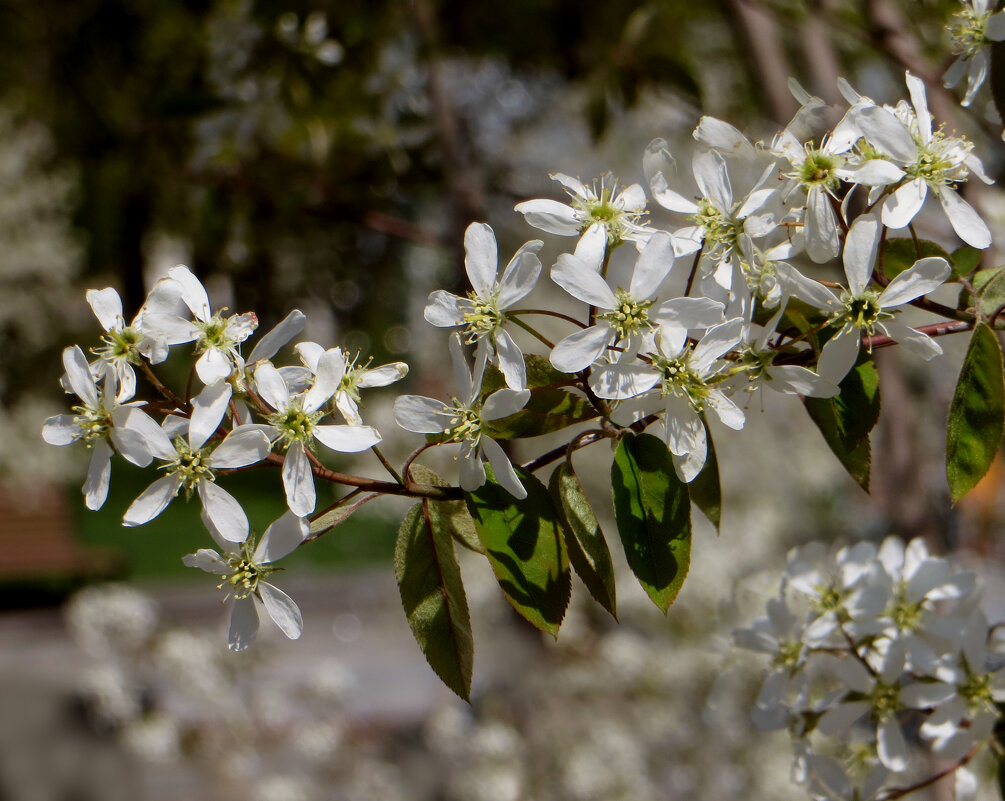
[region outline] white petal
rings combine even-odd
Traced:
[[[954,88],[968,72],[968,61],[965,56],[961,55],[955,59],[946,72],[943,77],[943,85],[947,88]]]
[[[605,309],[613,309],[616,304],[616,297],[604,278],[576,256],[571,254],[561,254],[551,272],[552,280],[576,298],[586,303]]]
[[[918,148],[906,126],[890,110],[874,105],[862,106],[855,116],[855,120],[867,140],[882,152],[905,164],[913,162],[917,158]]]
[[[879,307],[888,308],[897,306],[929,293],[942,284],[951,275],[951,268],[947,261],[940,257],[926,257],[915,262],[913,266],[897,275],[884,290],[878,298]]]
[[[673,397],[668,399],[666,406],[666,418],[664,422],[666,430],[668,447],[673,455],[682,455],[690,453],[701,453],[704,461],[704,454],[707,448],[704,424],[699,416],[693,409],[687,400]]]
[[[99,322],[105,331],[120,330],[124,327],[121,299],[114,288],[106,288],[101,290],[87,290],[85,294],[86,299]]]
[[[754,147],[746,137],[734,126],[726,122],[710,116],[702,116],[693,134],[695,140],[716,149],[728,157],[735,157],[750,160],[754,158],[756,154]]]
[[[43,423],[42,432],[42,439],[49,444],[59,446],[65,446],[74,443],[81,431],[74,421],[75,416],[64,414],[47,418]]]
[[[275,366],[266,360],[256,367],[254,373],[254,381],[259,395],[269,406],[278,411],[285,411],[290,403],[290,393],[285,381]]]
[[[88,473],[83,488],[87,508],[93,510],[101,508],[107,498],[111,469],[111,462],[112,450],[104,440],[96,440],[92,446],[92,455],[89,465]]]
[[[437,327],[454,327],[464,324],[464,317],[458,303],[463,300],[452,293],[442,290],[436,290],[429,295],[423,315],[426,321]]]
[[[182,557],[183,564],[186,566],[200,569],[206,572],[221,576],[226,575],[230,572],[230,568],[228,564],[215,550],[209,549],[199,549],[194,553],[186,555]]]
[[[174,474],[156,480],[134,500],[123,516],[123,525],[132,527],[143,524],[159,515],[176,495],[182,484],[182,480]]]
[[[99,398],[94,379],[91,373],[87,360],[79,346],[73,346],[63,349],[63,363],[70,386],[75,394],[88,406],[97,406]]]
[[[201,331],[193,323],[176,315],[157,312],[151,312],[143,316],[143,331],[147,336],[157,339],[161,339],[168,345],[175,345],[193,341],[199,337]]]
[[[498,259],[496,238],[491,227],[483,223],[473,223],[466,228],[464,240],[465,254],[465,269],[472,287],[478,295],[487,295],[495,283],[498,265]]]
[[[713,362],[734,347],[741,340],[744,322],[741,318],[734,318],[709,329],[695,347],[692,359],[692,364],[701,375],[705,374]]]
[[[922,142],[926,144],[931,141],[932,133],[932,119],[928,107],[925,87],[922,80],[908,71],[905,77],[912,104],[915,110],[919,130]]]
[[[632,362],[626,364],[619,362],[612,365],[595,366],[590,375],[590,386],[599,397],[614,400],[624,400],[638,396],[655,386],[660,380],[660,374],[647,364]]]
[[[960,238],[969,245],[978,249],[984,249],[990,246],[992,239],[992,235],[986,224],[972,207],[954,190],[948,187],[942,187],[938,194],[940,202],[952,226]]]
[[[693,173],[702,195],[710,200],[720,211],[727,212],[731,209],[733,197],[725,161],[719,153],[713,150],[696,153],[693,159]]]
[[[248,365],[253,365],[262,360],[271,359],[278,351],[303,330],[306,324],[306,314],[294,308],[288,315],[257,342],[247,359]]]
[[[998,12],[991,16],[988,20],[985,26],[985,35],[993,41],[1000,41],[1005,40],[1005,12]]]
[[[745,423],[745,416],[741,408],[720,391],[712,389],[709,393],[707,400],[707,405],[716,415],[723,424],[734,430],[741,430]]]
[[[659,205],[671,211],[686,214],[695,214],[699,209],[697,204],[675,191],[670,189],[663,174],[657,172],[650,181],[650,188],[654,198]]]
[[[496,481],[512,495],[519,500],[527,497],[527,492],[518,478],[508,457],[498,443],[487,437],[482,437],[481,446],[484,453],[492,466]]]
[[[246,649],[255,641],[259,626],[259,618],[252,595],[242,599],[236,599],[233,604],[228,635],[228,648],[233,651],[240,651]]]
[[[817,370],[819,375],[832,383],[839,384],[854,365],[859,353],[860,337],[858,329],[851,326],[846,326],[825,344],[818,361]]]
[[[672,458],[677,476],[685,483],[690,483],[699,475],[704,466],[707,456],[706,448],[702,447],[701,449],[683,455],[672,454]]]
[[[922,179],[916,178],[895,190],[883,203],[881,214],[883,224],[894,229],[904,228],[911,223],[923,205],[928,193],[928,186]]]
[[[204,287],[195,275],[185,265],[177,265],[169,270],[169,276],[177,282],[182,287],[182,299],[196,318],[204,322],[210,321],[212,314],[208,296]]]
[[[945,703],[956,695],[956,689],[953,685],[942,682],[927,683],[917,682],[901,689],[900,698],[906,707],[916,709],[923,709],[936,706]]]
[[[836,256],[839,250],[840,242],[836,218],[827,193],[815,186],[807,194],[806,214],[804,219],[807,253],[814,262],[821,263],[828,261]]]
[[[192,412],[188,432],[188,439],[190,447],[194,450],[199,450],[216,431],[224,417],[230,400],[232,396],[232,388],[229,383],[221,381],[207,386],[201,393],[192,400]]]
[[[546,199],[536,199],[528,201],[515,205],[515,211],[523,214],[527,222],[534,227],[549,233],[566,236],[574,236],[580,233],[581,223],[571,206],[552,200]]]
[[[776,265],[777,272],[784,282],[787,292],[812,305],[821,310],[830,310],[841,305],[838,299],[829,289],[818,282],[804,276],[788,263],[782,262]]]
[[[542,266],[537,253],[543,245],[542,240],[533,240],[526,243],[520,248],[507,265],[499,282],[499,290],[498,303],[500,309],[504,309],[522,299],[532,291],[536,284],[540,274]]]
[[[216,348],[209,348],[198,360],[195,365],[197,374],[202,382],[207,385],[226,380],[233,370],[233,365],[229,358],[220,350]]]
[[[494,420],[506,417],[523,409],[531,395],[529,390],[500,389],[487,398],[482,409],[482,417],[486,420]]]
[[[377,430],[370,426],[336,425],[323,425],[314,427],[314,436],[327,447],[338,452],[351,453],[360,452],[368,449],[381,442],[381,437]]]
[[[498,329],[494,334],[492,339],[499,367],[505,378],[507,384],[511,389],[520,390],[525,388],[527,382],[525,360],[522,352],[509,333],[502,329]]]
[[[485,482],[486,475],[483,463],[475,450],[470,450],[467,454],[462,456],[460,464],[459,477],[459,483],[462,489],[467,492],[471,492],[482,486]]]
[[[140,467],[146,467],[152,460],[152,455],[149,447],[143,435],[130,428],[123,426],[124,414],[119,413],[127,410],[120,406],[112,415],[113,425],[109,434],[113,446],[126,460]]]
[[[643,300],[653,295],[669,272],[674,260],[670,236],[664,232],[659,232],[650,238],[649,242],[643,248],[636,262],[632,276],[629,290],[636,300]]]
[[[379,367],[366,370],[358,380],[358,387],[363,388],[374,388],[387,386],[403,378],[408,373],[409,367],[405,362],[394,362]]]
[[[771,366],[766,374],[767,386],[779,392],[819,398],[830,398],[836,396],[840,390],[836,384],[823,378],[807,368],[794,365],[782,365],[780,366]]]
[[[899,724],[895,717],[884,719],[879,725],[877,731],[877,747],[879,759],[886,767],[895,772],[903,772],[908,767],[908,756],[907,745]]]
[[[229,433],[222,442],[209,456],[208,463],[213,469],[230,469],[242,467],[261,461],[268,455],[271,449],[271,444],[268,438],[259,427],[251,425],[244,425],[236,428]]]
[[[244,342],[258,328],[258,319],[256,314],[252,312],[227,317],[225,327],[226,337],[238,343]]]
[[[300,356],[302,363],[309,369],[312,374],[316,373],[318,362],[325,351],[322,346],[314,342],[300,342],[293,348]]]
[[[904,175],[903,170],[891,162],[884,159],[869,159],[854,168],[836,171],[842,179],[853,183],[869,186],[885,186],[899,181]]]
[[[855,220],[848,232],[844,247],[843,262],[850,290],[853,296],[860,297],[868,285],[875,265],[882,226],[877,218],[872,214],[861,216]]]
[[[295,603],[288,595],[271,584],[263,581],[259,582],[258,589],[263,603],[270,617],[288,638],[296,640],[301,636],[303,627],[303,620],[299,609]]]
[[[311,465],[301,442],[295,442],[290,445],[283,464],[282,477],[287,501],[290,511],[299,517],[305,517],[314,511],[316,504],[316,492]]]
[[[333,348],[325,351],[318,361],[315,381],[305,394],[302,405],[304,411],[309,413],[320,409],[341,385],[346,369],[346,363],[345,358],[340,348]]]
[[[863,701],[858,702],[844,703],[830,709],[820,718],[817,727],[820,732],[830,735],[840,735],[847,734],[853,723],[869,711],[869,704]]]
[[[452,408],[441,401],[421,396],[411,395],[399,396],[395,401],[393,409],[395,421],[401,428],[416,433],[440,433],[444,431],[451,425],[452,417]]]
[[[550,358],[551,364],[557,369],[563,372],[574,373],[584,369],[589,366],[601,356],[614,337],[614,332],[607,323],[596,325],[570,335],[559,342],[552,351]]]
[[[243,542],[247,539],[249,528],[248,519],[239,502],[231,495],[213,482],[203,480],[199,482],[198,491],[206,515],[212,522],[220,536],[227,541],[238,543]]]
[[[288,510],[270,525],[266,530],[256,548],[252,559],[256,564],[271,563],[276,561],[292,552],[309,536],[310,530],[309,521]]]
[[[167,432],[152,418],[143,410],[133,407],[118,407],[113,414],[113,423],[121,429],[127,429],[137,434],[144,443],[150,454],[163,461],[171,461],[176,458],[177,452]]]

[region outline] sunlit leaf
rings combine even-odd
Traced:
[[[988,325],[981,323],[975,329],[960,374],[950,409],[947,433],[947,474],[953,503],[957,502],[969,492],[987,472],[998,450],[1005,427],[1005,379],[1001,349],[996,336]]]
[[[473,643],[467,603],[451,535],[440,527],[429,511],[429,501],[422,501],[409,510],[399,530],[394,557],[395,574],[409,626],[429,664],[445,684],[465,701],[469,699],[473,662]]]
[[[487,480],[484,486],[465,496],[480,538],[501,588],[516,611],[537,627],[556,637],[570,599],[571,583],[568,556],[558,512],[546,487],[532,474],[517,466],[516,472],[528,494],[525,499],[516,499],[495,481],[491,467],[486,465]]]
[[[612,467],[612,481],[615,515],[628,564],[651,599],[665,613],[678,595],[689,569],[691,540],[690,502],[687,486],[677,476],[669,451],[663,441],[651,435],[624,435],[618,447]]]
[[[616,617],[616,599],[614,570],[610,552],[603,532],[570,462],[565,460],[553,471],[549,484],[549,488],[563,523],[570,562],[596,601]]]

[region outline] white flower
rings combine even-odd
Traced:
[[[181,298],[196,319],[189,321],[172,314],[151,314],[146,317],[148,332],[153,336],[162,337],[169,345],[195,341],[197,352],[201,354],[195,366],[200,379],[207,385],[229,378],[237,365],[244,366],[237,347],[252,334],[258,325],[257,316],[252,312],[223,318],[222,311],[213,314],[205,288],[195,275],[184,265],[178,265],[169,270],[169,280],[175,281],[180,286]]]
[[[550,356],[551,365],[564,372],[575,373],[588,367],[606,355],[610,346],[621,346],[620,362],[629,361],[642,345],[645,338],[661,325],[683,331],[692,328],[707,328],[722,320],[722,303],[708,299],[684,297],[658,302],[655,294],[670,271],[674,261],[670,238],[665,232],[657,232],[649,241],[638,256],[628,288],[611,289],[606,280],[575,254],[562,254],[551,273],[552,279],[573,296],[601,310],[594,325],[570,335],[557,343]],[[604,397],[620,397],[609,394]]]
[[[990,69],[990,42],[1005,40],[1005,11],[993,12],[989,6],[989,0],[962,0],[962,8],[954,13],[948,27],[952,40],[952,49],[958,56],[944,75],[944,85],[948,88],[954,87],[966,76],[968,85],[961,105],[969,106],[988,76]]]
[[[289,508],[300,517],[312,513],[316,504],[316,492],[311,463],[306,453],[318,441],[330,449],[340,452],[359,452],[372,447],[381,441],[380,434],[371,426],[341,425],[320,425],[319,421],[326,415],[322,408],[341,385],[345,371],[345,362],[340,349],[331,349],[318,358],[316,379],[305,393],[292,395],[280,372],[268,361],[260,362],[254,373],[255,384],[260,397],[276,411],[267,417],[269,425],[262,428],[274,442],[287,449],[283,469],[283,481]]]
[[[743,319],[736,318],[710,328],[696,345],[688,344],[686,330],[662,327],[654,339],[656,351],[647,362],[619,363],[601,372],[605,388],[631,388],[637,394],[646,393],[639,400],[645,410],[662,413],[666,441],[679,477],[687,483],[695,479],[706,461],[707,447],[705,427],[702,415],[711,410],[722,423],[735,430],[743,429],[745,421],[744,412],[711,381],[719,371],[718,359],[737,345],[742,334]]]
[[[523,202],[515,206],[516,211],[522,213],[529,224],[548,233],[566,236],[582,236],[602,231],[608,247],[614,247],[625,241],[634,241],[637,246],[645,243],[652,232],[640,223],[646,213],[645,208],[647,200],[641,185],[635,184],[617,190],[617,180],[610,175],[603,176],[590,187],[563,173],[554,173],[550,177],[560,183],[571,197],[569,205],[543,198]]]
[[[129,461],[141,467],[148,465],[152,458],[150,451],[143,439],[126,426],[129,416],[145,414],[135,408],[117,405],[115,372],[109,367],[104,374],[103,386],[99,387],[80,348],[72,345],[63,351],[63,362],[69,384],[82,403],[73,408],[74,414],[49,417],[43,422],[42,437],[47,443],[62,446],[81,441],[93,451],[83,491],[87,508],[94,510],[101,508],[107,497],[111,470],[112,445]]]
[[[525,498],[527,494],[502,447],[492,439],[485,426],[488,422],[506,417],[517,412],[525,406],[530,397],[530,391],[504,388],[492,393],[482,404],[479,400],[484,362],[477,362],[473,375],[465,361],[459,335],[453,334],[450,340],[450,349],[456,381],[461,390],[461,398],[453,398],[450,404],[427,397],[408,395],[399,397],[394,404],[395,421],[405,430],[425,434],[445,434],[448,440],[461,443],[460,487],[469,493],[483,485],[486,475],[482,459],[486,458],[491,463],[497,482],[518,499]]]
[[[779,269],[788,283],[791,292],[801,299],[832,314],[831,323],[842,327],[825,345],[818,361],[818,374],[837,385],[852,367],[858,356],[862,335],[872,336],[877,330],[889,336],[911,352],[927,360],[941,353],[942,349],[931,337],[897,321],[891,310],[932,291],[943,283],[952,272],[948,262],[940,257],[929,257],[917,260],[912,267],[896,276],[882,291],[869,288],[881,235],[881,225],[874,215],[863,215],[857,219],[848,232],[843,253],[843,264],[849,288],[839,298],[823,285],[805,278],[789,265],[779,265]]]
[[[303,625],[302,616],[295,602],[286,594],[265,579],[277,569],[272,564],[298,547],[309,534],[309,526],[306,520],[288,511],[268,527],[255,548],[250,540],[241,543],[239,551],[221,554],[211,549],[201,549],[182,558],[184,564],[220,576],[223,580],[219,586],[234,598],[228,638],[229,648],[235,651],[243,650],[254,642],[259,626],[259,618],[256,603],[262,604],[269,615],[287,637],[294,640],[301,636]]]
[[[888,770],[883,764],[863,765],[867,771],[860,784],[853,779],[842,765],[833,759],[809,752],[805,757],[808,776],[807,790],[811,797],[820,801],[871,801],[881,796],[883,785],[888,776]]]
[[[674,252],[679,256],[695,252],[704,246],[704,255],[716,263],[725,262],[738,252],[740,236],[745,233],[752,238],[760,238],[775,230],[781,217],[776,188],[760,188],[774,169],[773,164],[766,168],[752,190],[742,200],[735,202],[725,160],[716,150],[700,150],[692,160],[693,174],[702,197],[695,202],[670,189],[662,172],[655,173],[650,183],[654,198],[660,205],[669,210],[689,215],[693,225],[673,232]]]
[[[384,387],[396,382],[408,374],[408,365],[403,362],[395,362],[370,368],[371,359],[360,365],[358,352],[351,360],[346,357],[346,352],[336,347],[332,350],[339,352],[343,364],[341,381],[333,396],[335,405],[346,421],[352,425],[359,426],[363,424],[359,409],[361,389]],[[310,375],[317,375],[320,358],[326,351],[321,345],[311,342],[300,342],[295,347]],[[280,370],[289,383],[288,367]]]
[[[135,395],[136,383],[133,365],[140,364],[141,356],[153,364],[161,363],[167,357],[169,343],[162,337],[147,330],[145,319],[148,315],[167,314],[172,312],[180,297],[180,286],[172,281],[158,281],[130,325],[126,325],[123,315],[121,299],[113,288],[98,290],[89,289],[84,295],[105,332],[102,338],[103,345],[93,351],[101,361],[112,367],[118,384],[117,400],[122,403]]]
[[[966,180],[971,172],[990,184],[979,159],[972,153],[973,144],[962,137],[947,136],[941,127],[933,130],[924,84],[919,78],[907,71],[906,79],[911,99],[911,106],[901,101],[894,110],[863,102],[855,115],[855,121],[868,142],[903,168],[905,179],[883,202],[881,216],[884,225],[894,229],[906,228],[920,210],[929,192],[933,193],[940,202],[953,228],[963,241],[978,249],[988,248],[992,240],[988,227],[973,208],[961,198],[952,185]]]
[[[482,223],[471,223],[465,233],[465,268],[473,290],[464,299],[441,289],[430,294],[424,313],[426,321],[440,327],[461,327],[467,344],[476,343],[481,358],[495,358],[509,387],[518,390],[526,389],[526,369],[523,353],[504,327],[507,318],[505,310],[528,295],[534,288],[541,270],[541,263],[536,254],[543,244],[539,239],[525,243],[512,258],[500,278],[498,274],[498,256],[496,239],[491,227]]]
[[[148,522],[161,513],[182,488],[189,494],[196,489],[207,515],[225,540],[233,542],[244,542],[248,533],[248,520],[239,503],[227,492],[215,484],[214,470],[243,467],[262,460],[268,455],[271,447],[268,438],[255,426],[237,426],[216,446],[206,444],[220,426],[232,395],[232,388],[228,383],[220,381],[206,387],[192,402],[191,419],[169,418],[164,427],[156,425],[149,417],[139,418],[130,417],[126,425],[144,438],[153,456],[166,462],[161,468],[168,474],[153,482],[126,510],[122,525],[135,526]]]

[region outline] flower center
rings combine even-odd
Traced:
[[[979,674],[968,671],[967,679],[958,689],[959,695],[966,700],[970,713],[974,715],[983,710],[994,708],[994,700],[992,695],[990,675],[985,673]]]
[[[743,223],[732,216],[732,210],[728,213],[721,210],[705,197],[698,200],[699,211],[688,218],[696,225],[702,228],[705,232],[705,243],[707,252],[714,258],[724,258],[732,253],[738,245],[740,235],[743,231]]]
[[[229,555],[226,560],[231,572],[225,574],[218,588],[228,590],[228,598],[231,594],[237,599],[243,599],[256,592],[260,580],[278,569],[268,565],[254,563],[252,547],[249,540],[241,544],[241,553]]]
[[[648,309],[654,304],[654,300],[642,301],[636,301],[630,293],[618,288],[615,296],[616,300],[615,308],[611,311],[599,316],[612,326],[621,340],[640,330],[653,328],[648,318]]]
[[[483,423],[481,417],[481,409],[464,406],[455,398],[451,400],[454,404],[453,415],[449,428],[444,432],[450,441],[463,442],[471,442],[476,446],[481,436]]]
[[[297,440],[307,445],[313,440],[313,429],[317,423],[324,415],[324,411],[307,412],[302,409],[299,399],[294,399],[285,410],[274,413],[268,417],[268,422],[280,430],[280,441],[285,448]]]
[[[811,609],[821,615],[834,613],[839,621],[843,623],[850,620],[850,615],[844,607],[844,602],[848,594],[840,585],[833,583],[829,585],[820,585],[816,587],[818,595],[810,601]]]
[[[952,42],[952,49],[956,53],[971,59],[988,41],[986,34],[986,24],[992,13],[988,11],[980,12],[971,7],[965,7],[954,14],[948,26]]]
[[[920,178],[930,186],[937,188],[951,182],[963,180],[970,174],[965,161],[974,145],[963,137],[948,137],[941,128],[934,131],[928,144],[921,142],[920,136],[912,131],[918,146],[919,155],[917,161],[905,167],[905,174],[911,178]]]
[[[799,168],[796,177],[804,187],[819,186],[830,192],[836,191],[840,184],[840,180],[834,172],[844,164],[844,160],[841,156],[827,153],[820,149],[814,149],[807,144],[805,159]]]
[[[570,205],[576,210],[581,221],[580,233],[584,232],[594,224],[599,223],[606,229],[608,244],[612,247],[616,246],[626,239],[632,228],[638,224],[646,214],[645,209],[625,209],[616,199],[615,189],[618,181],[611,175],[604,175],[590,187],[587,187],[585,196],[570,192]]]
[[[504,316],[497,307],[497,300],[494,295],[487,298],[479,296],[472,290],[468,295],[473,304],[473,308],[463,314],[463,320],[466,327],[466,333],[465,344],[472,344],[501,327],[504,321]]]
[[[791,673],[795,672],[802,663],[805,650],[805,645],[799,641],[792,640],[779,643],[779,650],[773,659],[773,665],[778,668],[784,668]]]
[[[112,362],[123,361],[140,365],[141,359],[138,346],[144,339],[143,333],[131,325],[118,330],[107,331],[101,338],[104,346],[93,350],[95,354],[104,360]]]
[[[885,612],[893,621],[898,630],[902,632],[915,632],[921,627],[924,608],[922,601],[910,601],[907,596],[907,583],[902,581],[896,586],[894,604]]]
[[[222,317],[222,310],[211,317],[209,321],[203,322],[198,320],[192,321],[201,333],[197,343],[197,352],[202,353],[213,349],[226,351],[231,350],[236,346],[237,342],[230,334],[228,328],[228,321]]]
[[[878,302],[879,293],[873,290],[865,290],[864,294],[857,296],[853,296],[848,293],[842,298],[844,310],[838,314],[838,318],[846,319],[856,328],[871,336],[874,332],[875,324],[883,319],[891,319],[893,314],[883,311]]]
[[[75,415],[72,422],[80,429],[78,440],[83,441],[89,449],[96,440],[108,438],[112,425],[111,417],[100,402],[97,406],[83,405],[75,406],[71,408]]]
[[[675,396],[685,398],[690,401],[696,411],[702,411],[708,394],[708,389],[704,381],[690,365],[691,349],[687,348],[680,356],[669,358],[659,356],[654,358],[653,364],[661,373],[661,397]]]
[[[197,487],[200,481],[215,481],[215,476],[206,462],[211,451],[209,447],[193,450],[181,436],[175,438],[174,445],[178,456],[164,467],[168,475],[178,475],[182,480],[182,486],[188,495]]]
[[[899,684],[887,684],[878,680],[867,699],[871,706],[873,715],[876,720],[881,722],[894,716],[901,707],[899,696],[900,690]]]

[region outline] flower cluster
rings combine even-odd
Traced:
[[[973,775],[964,767],[992,739],[992,729],[1000,714],[996,705],[1005,699],[1005,672],[987,620],[979,606],[973,573],[955,572],[947,561],[930,555],[922,539],[904,542],[891,536],[878,548],[867,542],[841,549],[832,557],[818,542],[791,552],[778,596],[768,601],[766,615],[734,633],[736,645],[770,656],[770,668],[755,705],[754,720],[761,729],[789,729],[795,749],[794,772],[813,798],[882,799],[893,784],[925,784],[923,759],[914,754],[904,727],[915,729],[937,758],[956,763],[959,798],[972,797]]]
[[[83,491],[88,508],[100,509],[107,496],[114,452],[142,468],[155,461],[162,475],[134,500],[123,516],[124,526],[139,526],[157,517],[180,492],[200,497],[203,523],[224,554],[205,548],[185,558],[185,563],[223,577],[221,585],[235,598],[229,639],[232,649],[241,649],[253,640],[258,626],[256,599],[289,637],[299,637],[302,625],[298,609],[286,595],[263,579],[275,569],[271,564],[304,542],[310,532],[307,518],[315,509],[314,465],[318,465],[318,443],[341,454],[369,450],[382,440],[378,430],[364,423],[359,409],[361,389],[394,383],[408,372],[404,362],[374,368],[338,348],[325,349],[312,341],[297,344],[301,364],[277,367],[270,360],[304,328],[305,316],[296,310],[260,339],[245,359],[240,348],[259,325],[255,313],[225,315],[225,310],[213,311],[205,288],[189,268],[179,265],[153,287],[140,311],[127,326],[118,294],[111,288],[88,291],[87,298],[104,332],[91,364],[77,345],[63,351],[64,386],[79,399],[72,413],[48,418],[42,426],[43,439],[58,446],[81,442],[93,452]],[[270,457],[282,462],[282,480],[289,511],[267,529],[256,546],[249,539],[250,523],[240,503],[216,481],[225,472],[262,463]],[[194,345],[194,373],[205,386],[191,399],[182,399],[161,383],[150,368],[166,359],[171,346]],[[156,402],[136,399],[136,369],[147,376],[162,395]],[[325,422],[336,415],[346,422]]]

